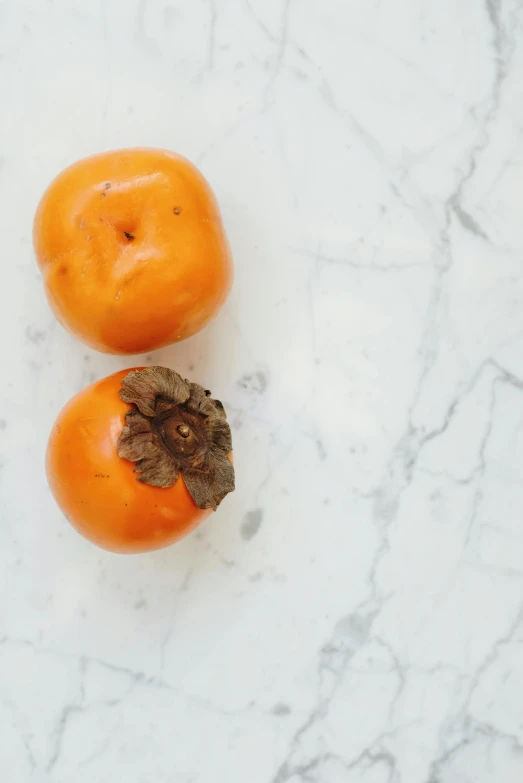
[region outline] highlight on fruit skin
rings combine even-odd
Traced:
[[[87,345],[103,352],[125,354],[147,352],[186,338],[201,330],[218,312],[226,299],[232,284],[233,271],[232,260],[218,205],[209,185],[197,168],[181,156],[165,150],[138,148],[103,153],[78,161],[61,172],[48,187],[37,208],[33,229],[34,248],[50,305],[61,324]]]
[[[173,370],[161,366],[120,371],[89,386],[70,400],[59,414],[49,438],[46,460],[48,482],[59,507],[75,529],[98,546],[114,552],[133,553],[149,551],[170,545],[200,525],[235,487],[231,435],[223,404],[200,385],[185,380]]]

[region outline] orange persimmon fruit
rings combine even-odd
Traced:
[[[139,148],[102,153],[79,161],[62,171],[50,185],[40,201],[34,220],[33,237],[35,251],[50,305],[61,324],[87,345],[103,352],[125,354],[147,352],[186,338],[199,331],[215,316],[225,300],[232,284],[232,261],[217,202],[206,180],[190,162],[175,153],[156,149]]]
[[[234,487],[231,434],[222,404],[199,385],[184,380],[174,371],[162,366],[121,371],[91,385],[72,398],[59,415],[49,438],[46,461],[48,481],[56,501],[71,524],[84,536],[104,549],[124,553],[138,553],[168,546],[198,526]]]

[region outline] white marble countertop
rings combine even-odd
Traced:
[[[520,0],[166,0],[27,0],[0,5],[0,200],[2,232],[0,439],[0,780],[5,783],[519,783],[523,778],[523,11]],[[234,292],[216,323],[192,340],[144,358],[109,358],[84,349],[55,323],[46,303],[31,247],[31,218],[42,190],[57,171],[77,158],[100,150],[139,145],[170,147],[199,164],[218,195],[237,265]],[[169,365],[212,388],[232,413],[238,489],[199,531],[170,549],[143,556],[117,556],[98,550],[69,528],[48,491],[42,463],[47,435],[58,410],[75,391],[112,371],[144,361]]]

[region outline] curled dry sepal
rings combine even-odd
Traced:
[[[139,473],[138,480],[156,487],[169,487],[175,483],[180,473],[196,505],[201,509],[216,508],[227,494],[235,489],[233,466],[228,456],[232,449],[231,433],[223,406],[219,401],[211,398],[210,392],[184,379],[172,369],[156,366],[130,372],[122,381],[121,400],[134,406],[126,413],[126,425],[119,436],[117,448],[120,457],[136,463],[135,472]]]

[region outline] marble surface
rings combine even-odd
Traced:
[[[0,3],[0,199],[2,231],[0,442],[0,779],[4,783],[400,783],[519,783],[523,778],[523,10],[521,0],[93,0],[13,0]],[[98,355],[80,346],[55,323],[45,301],[31,246],[31,220],[41,191],[60,168],[90,152],[135,145],[163,146],[182,152],[201,167],[219,197],[236,262],[235,290],[219,318],[199,336],[151,356],[126,359]],[[65,523],[46,486],[42,455],[56,413],[74,392],[108,373],[139,362],[168,364],[214,390],[231,412],[239,488],[202,529],[171,549],[144,556],[111,556],[83,540]]]

